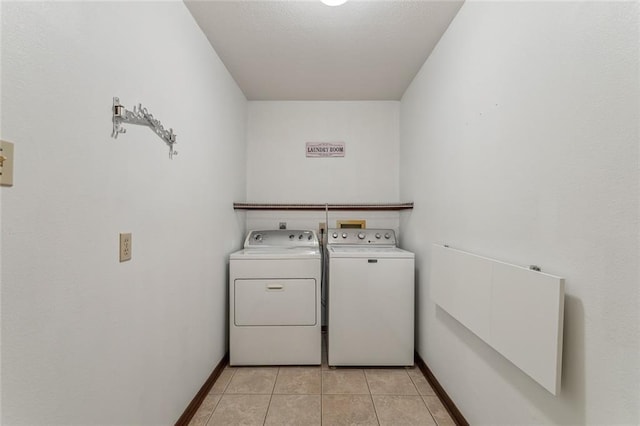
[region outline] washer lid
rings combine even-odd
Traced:
[[[356,246],[332,246],[328,248],[328,253],[330,258],[407,258],[414,259],[414,253],[409,251],[394,247]]]

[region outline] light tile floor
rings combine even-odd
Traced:
[[[455,424],[422,373],[418,368],[374,368],[366,369],[346,368],[330,369],[326,362],[326,353],[323,349],[323,362],[319,367],[226,367],[190,423],[194,426],[239,425],[297,425],[301,426],[320,425],[391,425],[395,426],[426,425],[450,426]]]

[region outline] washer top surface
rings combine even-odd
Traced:
[[[414,253],[396,247],[354,246],[332,246],[328,248],[328,253],[331,258],[370,258],[374,257],[379,258],[414,258]]]
[[[262,260],[273,259],[305,259],[314,258],[321,259],[321,254],[319,248],[314,248],[295,247],[291,248],[253,248],[243,249],[233,253],[230,256],[231,259],[235,260],[264,259]]]

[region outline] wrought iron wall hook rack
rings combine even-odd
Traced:
[[[145,125],[151,128],[169,147],[169,157],[172,158],[179,153],[173,149],[176,143],[176,134],[173,133],[173,129],[166,130],[161,123],[140,104],[131,111],[127,110],[124,106],[120,104],[118,97],[113,97],[113,126],[112,137],[117,138],[118,134],[122,133],[126,133],[126,129],[122,125],[123,123]]]

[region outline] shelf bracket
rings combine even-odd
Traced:
[[[161,123],[140,104],[134,106],[133,111],[127,110],[120,102],[118,97],[113,97],[113,126],[112,137],[116,139],[119,133],[126,133],[126,128],[122,127],[123,123],[131,124],[144,125],[149,127],[169,146],[169,157],[172,158],[179,153],[173,149],[176,143],[176,134],[173,133],[173,129],[166,130]]]

